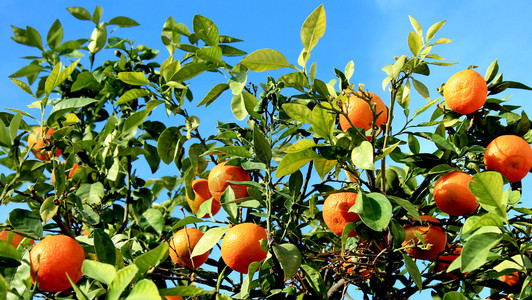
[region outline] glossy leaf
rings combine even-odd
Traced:
[[[89,204],[98,204],[98,206],[105,195],[105,192],[103,184],[99,182],[97,182],[93,184],[82,184],[76,192],[76,195],[84,202],[88,203]]]
[[[316,154],[313,150],[308,149],[303,151],[295,153],[290,153],[284,156],[279,165],[276,172],[276,177],[280,177],[291,174],[297,171],[302,167],[315,158],[319,158],[318,154]]]
[[[475,234],[464,244],[461,256],[462,257],[462,261],[461,269],[463,273],[470,272],[476,270],[485,264],[491,249],[498,244],[502,237],[499,233],[491,232],[487,232],[485,233]]]
[[[14,208],[9,214],[8,220],[11,225],[17,230],[35,239],[39,239],[43,233],[43,225],[42,227],[40,216],[37,215],[30,211],[18,208]]]
[[[200,15],[195,15],[193,19],[193,29],[196,35],[207,44],[211,46],[216,46],[219,42],[219,34],[217,26],[209,19]]]
[[[475,196],[479,205],[489,212],[493,212],[507,222],[506,202],[507,198],[502,197],[503,193],[503,179],[501,174],[495,171],[485,171],[487,172],[478,173],[473,176],[472,180],[469,184],[469,189]]]
[[[282,107],[285,112],[293,119],[299,121],[303,123],[311,123],[312,121],[312,111],[306,106],[301,104],[293,103],[285,103]]]
[[[134,20],[130,18],[122,16],[118,16],[113,18],[106,23],[109,25],[117,25],[120,27],[133,27],[141,25]]]
[[[164,163],[169,164],[173,161],[178,151],[178,147],[177,146],[179,141],[182,137],[179,128],[175,127],[167,127],[161,134],[158,139],[157,144],[157,151],[159,156]]]
[[[367,141],[363,141],[361,144],[353,149],[351,155],[351,159],[353,163],[357,168],[369,170],[375,170],[374,162],[374,158],[373,147],[371,143]]]
[[[180,82],[185,81],[197,76],[202,73],[208,69],[207,65],[206,65],[202,63],[188,63],[180,68],[172,77],[171,80],[172,81]]]
[[[200,103],[197,104],[197,106],[205,105],[206,107],[208,106],[213,102],[225,91],[229,89],[229,85],[225,83],[222,83],[215,85],[207,94]]]
[[[93,260],[86,259],[83,263],[82,270],[83,274],[91,278],[101,282],[107,285],[110,285],[116,275],[116,269],[114,265],[101,262]]]
[[[312,12],[307,18],[303,24],[301,31],[301,40],[305,49],[308,51],[311,51],[321,37],[324,35],[326,26],[326,17],[324,8],[322,4]]]
[[[355,204],[348,210],[350,211],[358,213],[361,219],[367,226],[376,231],[381,231],[388,226],[392,216],[392,205],[385,195],[378,193],[363,194],[365,193],[359,191]]]
[[[115,105],[119,105],[123,104],[128,103],[128,102],[138,98],[147,96],[151,94],[150,90],[144,89],[132,89],[127,91],[113,104]]]
[[[199,256],[209,251],[219,242],[222,237],[227,231],[230,228],[226,227],[214,227],[205,232],[205,233],[198,242],[194,248],[192,252],[191,257]]]
[[[429,42],[434,36],[440,28],[444,25],[446,21],[444,20],[445,21],[441,21],[434,24],[429,28],[427,32],[426,37],[427,42]]]
[[[94,239],[94,244],[97,257],[99,262],[105,263],[113,265],[116,263],[116,248],[114,244],[108,234],[102,229],[97,228],[93,231]]]
[[[67,7],[67,10],[76,18],[82,20],[92,20],[92,18],[90,12],[85,9],[86,8],[80,7]]]
[[[416,264],[412,259],[412,258],[405,253],[401,251],[401,253],[405,262],[406,268],[411,277],[420,291],[422,290],[422,280],[420,271]]]
[[[255,125],[254,124],[253,131],[253,144],[255,152],[256,155],[259,160],[269,165],[272,158],[272,154],[270,142],[266,139],[266,137],[262,131],[261,132],[260,128]]]
[[[288,243],[282,244],[273,244],[273,250],[277,259],[278,259],[283,269],[284,273],[284,279],[286,280],[292,277],[298,270],[301,264],[302,260],[302,256],[299,250],[295,245]]]
[[[156,285],[152,280],[148,279],[143,279],[136,283],[126,299],[127,300],[161,300],[158,289]]]
[[[169,243],[161,243],[160,245],[153,249],[147,252],[142,254],[136,258],[135,257],[134,263],[138,268],[140,273],[144,274],[150,269],[157,266],[161,263],[167,258],[169,250]]]
[[[312,118],[311,120],[312,128],[318,135],[327,140],[331,138],[335,123],[335,115],[330,110],[330,105],[327,103],[322,103],[323,107],[315,106],[312,112]]]
[[[123,292],[133,279],[138,272],[137,266],[133,264],[119,270],[116,275],[112,282],[109,286],[109,291],[107,299],[112,300],[118,300]]]
[[[409,36],[408,37],[408,44],[409,48],[414,55],[414,56],[418,56],[422,48],[422,42],[420,36],[413,32],[410,32]]]
[[[145,77],[145,74],[141,72],[121,72],[119,73],[118,74],[118,79],[124,83],[136,86],[144,85],[149,84],[149,80]]]
[[[314,147],[318,145],[313,141],[309,139],[301,139],[294,144],[290,146],[283,148],[282,149],[283,152],[288,153],[295,153],[308,149],[309,149]]]
[[[251,53],[242,60],[241,63],[250,69],[256,72],[260,72],[264,71],[273,70],[290,66],[286,58],[279,51],[272,49],[261,49],[255,51]]]

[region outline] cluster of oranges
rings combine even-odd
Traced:
[[[268,253],[261,248],[260,240],[267,239],[266,230],[261,226],[251,223],[241,223],[230,228],[222,239],[221,250],[222,259],[231,269],[244,274],[248,273],[248,268],[251,263],[265,259]],[[211,214],[215,215],[221,208],[220,198],[229,186],[233,190],[236,200],[247,196],[247,186],[232,183],[229,181],[251,181],[250,175],[242,168],[238,166],[227,165],[225,161],[215,166],[209,173],[208,179],[197,179],[192,182],[192,188],[195,194],[194,200],[187,196],[187,201],[194,214],[198,212],[200,205],[204,202],[212,198]],[[206,262],[210,253],[206,252],[191,258],[192,252],[204,233],[194,228],[185,228],[176,232],[170,240],[170,255],[172,260],[181,267],[185,266],[194,270]],[[207,213],[200,217],[208,217]]]
[[[435,267],[435,271],[444,271],[461,253],[461,245],[447,245],[447,234],[442,228],[438,219],[424,215],[413,224],[403,225],[406,237],[402,245],[411,257],[424,260],[433,260],[438,257],[438,262]],[[522,180],[532,168],[532,149],[527,141],[517,135],[501,135],[490,142],[484,155],[485,170],[497,170],[511,183]],[[478,208],[479,204],[468,186],[472,180],[472,176],[464,172],[454,171],[443,175],[436,181],[433,191],[433,196],[436,206],[443,212],[452,216],[464,216],[475,212]],[[487,84],[483,77],[474,70],[464,70],[453,75],[444,86],[443,93],[447,107],[453,111],[462,114],[470,114],[476,112],[486,103],[488,89]],[[380,98],[371,92],[365,98],[358,94],[351,95],[344,105],[344,109],[350,119],[340,114],[340,126],[344,132],[353,125],[368,131],[373,124],[380,127],[387,121],[387,109]],[[328,228],[337,235],[341,235],[347,224],[359,220],[359,215],[348,210],[355,204],[357,194],[353,192],[342,192],[329,195],[324,201],[323,210],[323,219]],[[440,255],[445,249],[450,249],[450,255]],[[506,277],[512,279],[518,278],[512,274]],[[348,236],[356,236],[354,230]],[[364,100],[369,95],[370,101]],[[452,278],[454,274],[446,274]],[[377,120],[372,120],[375,114]]]

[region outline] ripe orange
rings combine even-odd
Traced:
[[[48,292],[55,292],[64,291],[72,286],[67,277],[67,274],[75,284],[81,278],[82,274],[81,268],[85,259],[85,254],[83,249],[77,241],[66,235],[55,235],[46,237],[35,245],[30,252],[30,261],[33,271],[30,273],[35,283],[34,271],[37,271],[38,285],[40,290]]]
[[[357,194],[352,192],[342,192],[329,195],[326,199],[323,205],[323,218],[325,223],[330,230],[337,235],[341,235],[344,229],[347,224],[359,220],[359,214],[347,211],[356,203]],[[354,229],[349,235],[350,237],[356,236]]]
[[[219,201],[222,195],[225,191],[228,186],[231,186],[234,192],[236,199],[242,198],[247,195],[247,188],[246,186],[230,183],[227,181],[250,181],[251,179],[249,174],[242,168],[238,166],[234,166],[226,165],[226,162],[222,162],[214,167],[210,172],[208,178],[208,185],[210,192],[214,198]]]
[[[163,300],[165,299],[170,300],[178,300],[182,299],[182,296],[171,296],[167,295],[160,298]]]
[[[79,165],[77,164],[79,163],[73,163],[72,168],[69,170],[67,179],[72,179],[72,177],[75,171]],[[56,178],[55,177],[55,173],[53,169],[52,170],[51,175],[51,179],[53,183],[54,185],[55,183]],[[62,164],[66,164],[66,161],[64,161],[60,163]]]
[[[352,127],[349,121],[350,119],[354,126],[362,128],[367,131],[372,128],[373,116],[370,105],[364,100],[359,92],[350,95],[347,101],[343,105],[343,110],[347,113],[349,120],[343,115],[340,115],[339,122],[342,130],[345,131]],[[376,120],[375,125],[379,127],[387,122],[388,116],[387,108],[383,101],[376,94],[369,92],[371,99],[371,105],[375,106],[376,114],[379,114]]]
[[[186,266],[191,269],[195,269],[199,267],[207,261],[210,251],[206,252],[202,255],[196,256],[191,259],[190,255],[200,239],[204,234],[196,228],[185,228],[176,232],[171,239],[169,243],[170,250],[169,253],[171,258],[173,262],[177,263],[180,267]]]
[[[221,249],[221,255],[227,266],[236,271],[247,275],[249,265],[253,262],[260,261],[266,258],[267,252],[262,249],[260,245],[260,240],[267,239],[267,234],[265,229],[258,225],[251,223],[241,223],[229,229],[222,240]]]
[[[437,272],[446,271],[447,269],[453,261],[460,256],[462,251],[462,247],[460,246],[456,246],[449,255],[440,255],[434,269],[434,272]],[[445,273],[445,275],[453,279],[458,279],[458,276],[455,275],[451,273]]]
[[[525,177],[532,167],[532,149],[527,141],[520,137],[515,135],[504,135],[496,138],[490,142],[484,155],[484,162],[486,165],[486,169],[491,169],[496,170],[503,174],[508,180],[511,183],[519,181]]]
[[[437,257],[439,253],[445,249],[447,238],[446,234],[441,227],[426,222],[424,221],[429,221],[433,223],[440,223],[436,218],[429,216],[421,216],[422,221],[423,221],[421,225],[404,225],[406,236],[405,240],[402,244],[403,247],[412,246],[417,246],[415,247],[410,247],[405,249],[405,252],[414,258],[425,260],[432,260]],[[415,233],[422,235],[425,245],[419,240]]]
[[[506,275],[502,275],[500,278],[500,280],[504,282],[510,286],[512,286],[519,282],[519,272],[514,272],[514,273]]]
[[[459,72],[458,72],[451,76],[444,86],[443,93],[446,104],[451,110],[461,114],[469,114],[475,112],[485,104],[487,97],[487,85],[482,75],[473,70],[464,70]]]
[[[52,151],[43,150],[49,148],[53,145],[53,142],[48,139],[55,131],[54,129],[44,126],[42,127],[35,127],[30,133],[28,137],[28,146],[36,158],[42,161],[49,161],[53,155]],[[63,151],[62,149],[56,149],[55,156],[59,157]]]
[[[10,243],[13,247],[17,248],[18,246],[24,238],[24,236],[20,235],[15,232],[14,232],[12,237],[10,241]],[[9,231],[4,231],[0,232],[0,240],[4,240],[4,241],[8,242],[9,236]],[[34,240],[30,240],[30,244],[34,244]]]
[[[200,178],[201,179],[196,179],[192,181],[192,188],[195,194],[194,200],[190,199],[187,194],[187,201],[192,211],[196,215],[198,211],[201,204],[206,201],[213,197],[212,196],[209,190],[208,181],[209,180]],[[213,216],[217,214],[221,207],[220,200],[213,199],[211,207],[211,212]],[[201,216],[201,218],[209,217],[209,214],[205,214],[204,216]]]
[[[460,216],[467,215],[475,211],[479,204],[476,200],[476,197],[472,194],[468,188],[468,184],[472,179],[471,175],[461,172],[454,171],[446,174],[438,179],[434,187],[433,195],[436,204],[439,209],[448,214],[454,216]]]

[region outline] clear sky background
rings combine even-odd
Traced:
[[[460,63],[450,67],[432,67],[430,78],[417,77],[429,87],[432,100],[438,96],[436,89],[453,74],[472,65],[478,66],[477,71],[483,75],[492,61],[497,58],[505,80],[519,81],[532,87],[532,33],[532,1],[460,0],[419,1],[393,0],[332,1],[324,2],[311,0],[303,1],[278,0],[262,1],[216,1],[212,0],[196,1],[165,0],[155,1],[86,1],[30,0],[24,1],[0,0],[0,105],[0,110],[15,108],[28,111],[27,107],[32,101],[27,94],[14,85],[8,77],[27,63],[21,56],[38,54],[35,49],[17,44],[10,39],[12,32],[10,26],[24,27],[28,25],[40,31],[44,39],[49,28],[56,18],[61,20],[65,33],[64,40],[89,37],[94,27],[91,21],[80,21],[71,16],[65,8],[69,6],[83,6],[92,12],[96,4],[104,8],[103,21],[116,16],[127,16],[141,23],[139,27],[117,29],[112,35],[134,39],[137,43],[161,50],[157,59],[161,62],[169,55],[159,37],[164,23],[169,16],[191,28],[193,15],[199,14],[210,18],[218,27],[221,34],[233,36],[245,41],[234,45],[248,53],[261,48],[273,48],[282,52],[292,64],[296,64],[301,49],[300,30],[305,18],[323,2],[327,18],[327,28],[324,36],[313,50],[309,63],[317,62],[317,78],[327,82],[334,77],[333,67],[344,71],[345,65],[353,59],[355,66],[355,72],[351,82],[366,84],[366,88],[378,94],[386,102],[389,96],[380,86],[385,74],[380,68],[394,62],[393,56],[410,55],[407,43],[408,32],[412,31],[408,14],[417,19],[425,31],[434,23],[443,20],[447,21],[435,38],[445,37],[451,39],[452,43],[433,48],[433,52],[451,61]],[[217,121],[235,122],[229,108],[230,98],[229,93],[207,109],[191,111],[202,119],[200,130],[212,133]],[[220,75],[208,75],[209,80],[193,81],[192,88],[195,98],[194,102],[198,103],[213,85],[228,80]],[[532,99],[532,92],[510,90],[501,95],[511,95],[513,104],[520,105],[532,116],[529,103]],[[524,180],[524,203],[528,206],[530,193],[526,188],[532,184],[532,175]],[[411,111],[424,105],[427,101],[419,97],[413,97],[411,101]],[[266,73],[251,74],[249,79],[257,84],[265,80]],[[4,221],[12,206],[1,206],[0,211],[0,222]],[[161,120],[167,124],[177,124],[182,119]],[[163,170],[172,174],[171,166]],[[426,294],[419,299],[431,297]],[[39,115],[36,109],[32,115]]]

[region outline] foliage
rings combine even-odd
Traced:
[[[367,132],[355,126],[343,133],[337,123],[344,102],[354,91],[370,97],[363,85],[351,83],[355,63],[349,62],[343,71],[334,68],[337,79],[328,82],[315,78],[317,63],[308,66],[311,52],[325,32],[326,16],[322,5],[305,20],[301,32],[303,48],[295,66],[275,49],[261,49],[248,54],[232,46],[239,39],[220,34],[215,24],[206,17],[195,15],[192,30],[170,17],[164,24],[161,38],[170,55],[159,64],[159,51],[110,34],[112,26],[138,26],[134,20],[120,16],[101,22],[102,9],[97,6],[92,14],[80,7],[67,8],[75,18],[95,23],[91,37],[63,42],[63,29],[59,20],[53,23],[44,40],[36,29],[13,27],[13,41],[35,48],[39,56],[29,57],[29,63],[11,75],[12,81],[34,99],[30,107],[40,109],[39,118],[14,109],[0,113],[0,162],[8,171],[0,175],[0,202],[27,203],[27,209],[12,209],[5,226],[35,240],[59,232],[76,238],[88,254],[83,267],[83,278],[69,291],[44,296],[60,299],[134,298],[159,299],[159,295],[177,295],[199,299],[341,299],[351,284],[373,299],[406,299],[420,290],[431,290],[435,299],[471,299],[489,287],[492,294],[515,294],[521,298],[530,297],[531,210],[521,205],[519,181],[505,189],[505,180],[497,171],[485,171],[482,158],[488,142],[503,134],[516,134],[532,142],[530,123],[526,113],[497,95],[509,88],[531,89],[522,83],[503,80],[496,60],[486,70],[489,98],[483,109],[465,116],[446,109],[444,100],[421,82],[437,66],[452,65],[432,51],[450,39],[434,37],[445,21],[432,25],[424,35],[420,24],[410,16],[414,31],[408,34],[408,46],[413,55],[402,55],[382,68],[389,116],[380,136],[376,125]],[[248,275],[237,277],[213,251],[204,266],[194,270],[171,263],[167,241],[181,228],[193,225],[205,233],[191,255],[200,255],[218,246],[229,226],[249,221],[264,226],[269,234],[263,246],[270,253],[264,261],[250,265]],[[192,216],[185,197],[194,194],[190,183],[197,177],[206,178],[214,165],[226,160],[250,173],[247,198],[237,199],[229,189],[221,199],[224,215],[203,219]],[[462,253],[445,271],[433,272],[436,261],[415,261],[405,253],[403,225],[412,223],[422,215],[437,216],[451,243],[464,245]],[[438,176],[453,170],[474,175],[470,187],[481,208],[466,217],[450,217],[436,208],[431,191]],[[28,262],[29,243],[22,243],[16,250],[0,240],[0,289],[10,299],[29,299],[42,293],[32,284]],[[359,214],[360,220],[347,226],[339,238],[324,225],[320,209],[326,196],[339,190],[358,192],[357,202],[350,210]],[[216,133],[200,134],[199,117],[210,104],[231,92],[231,110],[238,122],[218,124]],[[63,155],[48,161],[34,160],[26,140],[35,125],[55,128],[48,150],[63,149]],[[189,81],[205,72],[218,72],[230,79],[214,85],[200,102],[193,98]],[[282,69],[289,70],[277,79],[270,76],[258,86],[247,81],[248,73]],[[510,287],[498,278],[519,270],[521,283]],[[58,176],[52,185],[49,173],[62,174],[78,163],[71,179]],[[427,101],[422,107],[409,101],[413,89]],[[173,167],[172,175],[160,175],[161,162]],[[209,200],[198,211],[199,217],[210,211]],[[406,118],[402,124],[392,121],[399,112]],[[345,263],[353,265],[352,271],[346,272]],[[357,237],[347,237],[354,228]],[[343,177],[344,170],[355,180]],[[98,65],[97,55],[106,61]],[[441,255],[454,252],[449,247]],[[448,278],[446,272],[460,275]]]

